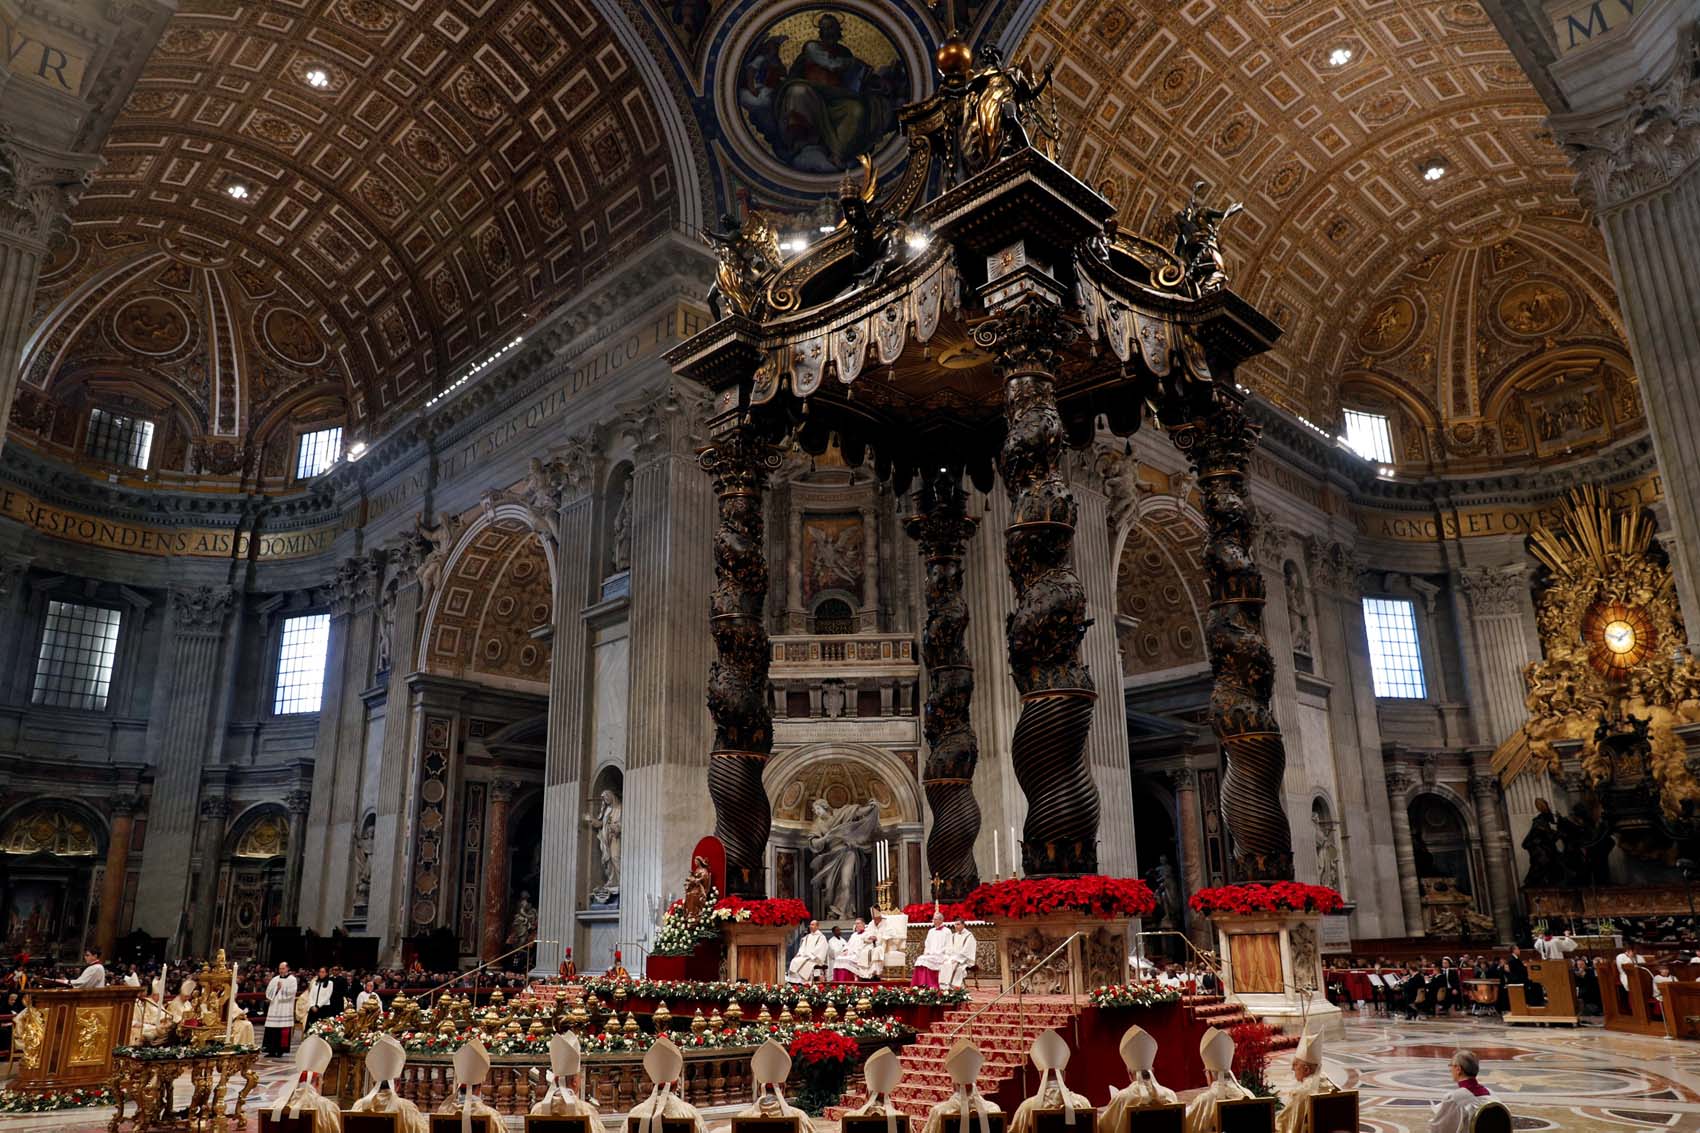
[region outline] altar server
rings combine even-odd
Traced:
[[[286,1081],[275,1097],[270,1111],[273,1123],[286,1117],[295,1118],[305,1112],[311,1114],[313,1133],[341,1133],[341,1111],[335,1100],[323,1097],[319,1090],[324,1070],[329,1066],[333,1053],[328,1043],[316,1035],[305,1038],[296,1052],[294,1078]]]
[[[670,1039],[664,1037],[656,1040],[644,1057],[643,1066],[653,1085],[651,1095],[631,1109],[628,1116],[645,1119],[640,1126],[641,1133],[661,1133],[663,1119],[684,1119],[692,1122],[696,1133],[705,1133],[705,1126],[700,1113],[677,1093],[684,1063],[682,1053]]]
[[[106,970],[101,961],[99,950],[91,948],[84,951],[85,966],[75,979],[68,981],[58,980],[72,988],[83,989],[97,989],[106,987]]]
[[[1312,1133],[1310,1098],[1315,1095],[1338,1092],[1339,1087],[1322,1072],[1323,1040],[1320,1034],[1305,1033],[1301,1038],[1292,1061],[1292,1070],[1296,1081],[1294,1086],[1282,1094],[1282,1110],[1277,1114],[1276,1133]]]
[[[951,1096],[931,1107],[923,1133],[988,1133],[989,1125],[985,1119],[988,1114],[1002,1113],[1001,1108],[978,1092],[977,1080],[984,1058],[976,1046],[966,1039],[959,1039],[951,1050],[944,1064],[954,1086]]]
[[[1555,938],[1548,932],[1535,942],[1535,949],[1539,958],[1543,960],[1561,960],[1566,954],[1575,950],[1578,946],[1571,933],[1567,932],[1563,937]]]
[[[854,929],[837,959],[833,975],[834,982],[850,982],[873,979],[875,974],[874,957],[877,942],[864,920],[857,918]]]
[[[531,1107],[530,1114],[540,1116],[583,1116],[596,1119],[598,1107],[594,1101],[580,1096],[581,1046],[577,1033],[570,1033],[552,1035],[549,1042],[550,1069],[545,1075],[548,1091]]]
[[[786,978],[787,983],[804,984],[814,982],[823,972],[827,971],[832,959],[827,938],[819,929],[817,920],[809,920],[808,931],[799,944],[797,952],[788,966]]]
[[[1153,1068],[1158,1046],[1156,1038],[1135,1024],[1124,1033],[1119,1048],[1122,1059],[1131,1079],[1130,1086],[1113,1092],[1099,1127],[1107,1133],[1119,1133],[1125,1123],[1127,1110],[1162,1104],[1173,1104],[1178,1100],[1174,1091],[1160,1085],[1154,1077]]]
[[[735,1116],[745,1118],[797,1118],[799,1133],[812,1133],[812,1125],[806,1113],[788,1102],[783,1095],[782,1088],[791,1071],[792,1059],[785,1047],[773,1039],[769,1039],[752,1055],[751,1068],[755,1091],[752,1102]]]
[[[502,1115],[479,1095],[488,1077],[491,1064],[489,1054],[481,1041],[476,1039],[461,1046],[452,1057],[456,1083],[454,1091],[440,1104],[436,1112],[440,1114],[461,1114],[462,1133],[472,1133],[474,1119],[482,1116],[490,1119],[491,1133],[501,1133],[504,1127]]]
[[[1075,1125],[1078,1112],[1091,1113],[1094,1107],[1086,1097],[1068,1090],[1061,1074],[1069,1062],[1071,1052],[1062,1036],[1055,1029],[1048,1029],[1037,1037],[1029,1053],[1033,1063],[1041,1072],[1037,1091],[1019,1105],[1011,1122],[1011,1133],[1031,1133],[1036,1123],[1035,1113],[1039,1110],[1063,1109],[1065,1115],[1065,1125]]]
[[[921,953],[915,960],[911,983],[916,986],[938,988],[942,986],[949,986],[947,973],[958,960],[950,929],[946,925],[941,911],[934,910],[931,926],[925,936]]]
[[[1209,1079],[1206,1088],[1188,1103],[1185,1119],[1185,1133],[1216,1133],[1219,1123],[1217,1108],[1222,1101],[1241,1100],[1253,1096],[1233,1075],[1232,1064],[1235,1053],[1235,1044],[1229,1033],[1210,1027],[1200,1041],[1200,1055]]]
[[[1619,977],[1620,985],[1626,992],[1630,987],[1629,969],[1642,965],[1642,959],[1633,944],[1626,944],[1624,950],[1616,956],[1615,963]]]
[[[389,1035],[381,1035],[366,1054],[365,1065],[373,1088],[354,1102],[351,1112],[393,1113],[398,1115],[399,1133],[428,1133],[429,1121],[414,1102],[403,1097],[396,1091],[395,1081],[406,1064],[406,1052],[397,1040]]]
[[[290,1042],[290,1033],[295,1021],[295,1004],[298,988],[296,977],[290,974],[288,963],[279,963],[275,976],[268,982],[266,993],[268,1006],[264,1027],[264,1050],[269,1055],[280,1058],[287,1052]]]
[[[964,986],[968,972],[977,967],[978,940],[962,921],[953,921],[949,924],[952,929],[952,942],[958,962],[950,969],[948,987],[952,989],[959,989]]]
[[[902,1071],[900,1059],[890,1048],[881,1048],[868,1058],[862,1070],[868,1098],[862,1105],[846,1112],[846,1116],[885,1116],[887,1120],[887,1133],[897,1133],[897,1116],[902,1112],[889,1096],[901,1081]]]

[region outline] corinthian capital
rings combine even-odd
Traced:
[[[101,160],[95,155],[57,153],[34,145],[17,136],[8,125],[0,122],[0,238],[9,236],[44,250],[53,228],[76,202]]]
[[[216,632],[222,629],[224,619],[234,603],[235,593],[230,587],[201,586],[176,590],[171,593],[175,624],[178,631],[196,633]]]
[[[1528,584],[1525,569],[1516,565],[1504,568],[1479,567],[1461,569],[1458,573],[1459,584],[1469,601],[1472,614],[1481,617],[1508,616],[1521,613],[1528,594]]]
[[[1556,115],[1548,119],[1555,140],[1563,147],[1577,171],[1574,191],[1585,202],[1601,212],[1664,188],[1700,159],[1700,33],[1693,24],[1683,32],[1665,75],[1630,85],[1619,106],[1603,111]]]

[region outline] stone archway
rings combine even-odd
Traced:
[[[84,806],[67,799],[39,798],[20,805],[0,819],[0,866],[4,871],[3,903],[5,942],[11,952],[72,958],[91,941],[95,926],[94,879],[105,857],[108,833],[103,822]]]
[[[221,891],[224,906],[221,937],[222,945],[231,961],[250,961],[261,955],[267,928],[282,921],[285,909],[290,827],[290,816],[282,806],[267,804],[249,809],[232,824],[225,845]],[[203,868],[220,868],[209,864]]]
[[[484,680],[500,686],[533,690],[546,685],[550,655],[548,642],[532,638],[530,631],[553,620],[552,593],[557,570],[555,539],[534,510],[522,503],[508,502],[477,508],[445,556],[432,586],[419,643],[417,670]]]
[[[774,816],[767,863],[774,879],[774,895],[799,898],[824,917],[828,913],[812,877],[815,853],[810,844],[817,801],[833,812],[874,803],[880,807],[877,838],[888,843],[896,904],[922,899],[921,846],[924,827],[916,770],[897,753],[869,745],[826,742],[800,746],[773,758],[762,777]],[[870,856],[867,871],[855,884],[857,908],[864,908],[874,896]]]

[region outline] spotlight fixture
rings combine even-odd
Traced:
[[[926,232],[912,230],[905,236],[905,241],[909,249],[916,252],[924,250],[930,242],[930,238]]]
[[[363,441],[357,441],[348,448],[346,455],[347,459],[351,462],[358,461],[365,453],[367,449],[367,444]]]
[[[1335,67],[1342,67],[1348,64],[1355,55],[1350,47],[1340,46],[1333,49],[1328,56],[1329,65]]]
[[[249,196],[249,190],[247,186],[240,182],[231,182],[226,185],[224,190],[228,196],[235,200],[240,201],[246,200]]]
[[[830,234],[836,231],[836,226],[832,225],[821,225],[817,227],[818,233],[825,235]]]
[[[330,77],[327,71],[322,68],[315,67],[305,71],[304,78],[309,87],[322,90],[330,86]]]
[[[799,253],[807,249],[809,240],[804,236],[798,235],[780,243],[780,250],[787,253]]]
[[[1449,171],[1445,160],[1438,155],[1423,162],[1420,168],[1423,179],[1428,182],[1435,182],[1443,178]]]

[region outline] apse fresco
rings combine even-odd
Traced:
[[[912,97],[912,77],[889,33],[857,13],[835,8],[806,8],[775,20],[754,37],[738,65],[737,106],[755,142],[786,167],[800,173],[833,173],[847,168],[860,156],[878,151],[897,131],[896,109]]]

